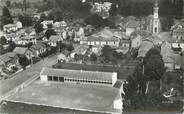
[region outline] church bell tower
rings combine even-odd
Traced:
[[[158,3],[157,1],[154,5],[153,11],[154,9],[153,14],[153,26],[152,31],[155,35],[156,34],[160,32],[160,22],[158,12],[159,10]]]

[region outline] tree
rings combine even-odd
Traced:
[[[30,15],[26,15],[22,16],[24,15],[19,15],[18,17],[20,22],[21,22],[23,26],[32,26],[33,22],[32,17],[28,16]]]
[[[117,9],[118,11],[116,4],[114,2],[111,6],[110,10],[109,11],[109,12],[111,16],[115,16],[117,13]]]
[[[56,33],[54,29],[49,29],[45,32],[45,36],[48,40],[49,39],[51,35],[56,35]]]
[[[43,25],[39,22],[37,22],[34,27],[34,28],[37,34],[38,33],[39,33],[43,31],[44,30]]]
[[[12,41],[7,42],[9,43],[9,46],[8,51],[12,52],[15,48],[16,46],[16,44]]]
[[[72,46],[71,44],[67,46],[67,49],[70,53],[73,49],[74,50],[73,44]]]
[[[96,54],[92,53],[90,56],[90,60],[93,61],[97,61],[97,57]]]
[[[146,53],[145,60],[146,62],[146,58],[147,60],[150,56],[154,55],[158,55],[161,56],[160,53],[160,49],[155,47],[153,48],[152,48]]]
[[[2,25],[4,25],[8,24],[13,23],[13,20],[7,7],[3,7],[2,18]]]
[[[137,58],[138,54],[138,49],[132,49],[131,52],[132,59],[133,57],[134,59]]]
[[[149,81],[154,80],[160,80],[162,76],[163,75],[165,70],[164,66],[164,62],[163,62],[162,58],[159,57],[161,56],[155,55],[151,56],[147,59],[147,60],[145,64],[145,76],[147,76],[147,80],[151,80]]]
[[[1,55],[7,52],[5,50],[3,46],[3,45],[0,44],[0,53]]]
[[[110,25],[110,21],[106,19],[104,19],[100,16],[96,14],[92,14],[94,15],[91,15],[84,20],[85,23],[89,25],[91,25],[97,28],[104,27]]]
[[[54,26],[52,24],[48,24],[47,27],[49,29],[50,29]]]
[[[161,107],[163,103],[161,102],[165,99],[164,98],[161,91],[159,90],[160,89],[154,86],[150,85],[150,88],[153,88],[149,90],[148,94],[145,96],[145,103],[144,101],[146,108],[148,108],[157,109]]]
[[[75,54],[74,57],[75,61],[78,61],[83,59],[83,55],[81,54]]]
[[[169,31],[171,27],[174,23],[174,19],[170,17],[166,17],[164,18],[165,17],[161,18],[161,23],[163,32],[164,31]]]
[[[111,62],[116,63],[117,62],[117,58],[114,56],[116,55],[114,49],[113,50],[110,46],[106,45],[102,48],[102,58],[103,56],[106,63],[107,61],[107,63],[111,61]]]
[[[174,88],[175,91],[176,89],[178,94],[176,95],[179,95],[183,96],[184,92],[183,94],[183,83],[182,85],[184,77],[182,74],[182,71],[181,73],[179,72],[167,72],[163,75],[162,79],[162,83],[163,81],[162,86],[164,87],[162,87],[164,91],[168,91],[169,90],[170,92],[170,88]],[[179,96],[175,96],[177,97]]]
[[[54,16],[55,20],[56,21],[63,21],[63,12],[60,10],[56,10],[54,13],[55,18]]]
[[[43,12],[40,16],[40,22],[42,22],[48,18],[46,16]]]
[[[49,12],[47,19],[50,20],[54,20],[55,16],[52,10],[51,12]]]
[[[8,0],[6,2],[6,6],[9,7],[11,7],[11,2]]]
[[[3,35],[0,39],[0,44],[3,45],[7,44],[7,41],[5,37]]]
[[[21,66],[25,69],[26,66],[30,64],[30,62],[25,55],[19,55],[19,62]]]
[[[160,54],[160,50],[157,48],[153,48],[151,49],[150,49],[146,55],[146,57],[144,59],[145,75],[147,78],[147,80],[160,80],[163,75],[165,71],[164,62],[162,59],[162,56]]]

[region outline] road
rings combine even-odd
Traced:
[[[43,60],[42,60],[35,64],[31,67],[23,71],[13,75],[12,78],[5,80],[1,80],[0,83],[0,96],[4,96],[5,94],[11,90],[13,90],[13,89],[27,80],[37,74],[39,74],[42,68],[43,67],[47,67],[51,66],[56,63],[57,59],[57,56],[55,55],[48,57]]]

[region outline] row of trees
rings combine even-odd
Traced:
[[[150,14],[152,14],[153,10],[153,5],[155,2],[155,0],[110,0],[107,2],[111,2],[118,5],[118,8],[116,9],[113,4],[112,9],[110,12],[112,13],[112,14],[117,12],[123,16],[131,16],[129,15],[138,16],[146,16]],[[184,1],[182,0],[160,0],[159,3],[159,12],[160,16],[167,17],[177,18],[181,18],[182,17],[184,12],[183,13],[183,9]],[[97,0],[92,0],[95,2],[100,2]],[[99,0],[104,2],[108,0]]]
[[[38,7],[38,10],[41,12],[52,9],[56,10],[60,9],[58,10],[61,10],[64,18],[78,17],[82,17],[85,14],[87,14],[88,16],[89,12],[90,8],[91,8],[89,4],[84,4],[80,1],[82,0],[48,0],[40,7]]]
[[[126,99],[125,108],[127,108],[127,110],[130,108],[137,109],[154,108],[160,105],[163,100],[163,98],[160,89],[161,88],[160,81],[165,71],[164,64],[162,57],[158,48],[153,48],[147,53],[145,58],[141,61],[139,63],[136,67],[134,72],[132,76],[129,76],[127,80],[129,82],[124,86],[125,94],[125,99]],[[128,105],[126,105],[127,101],[130,101],[131,106],[130,107],[126,107]],[[153,85],[154,83],[154,87]]]
[[[123,15],[123,16],[127,16],[131,15],[136,16],[146,16],[152,13],[153,11],[153,5],[155,1],[153,0],[118,0],[119,8],[119,13]],[[166,17],[181,18],[183,14],[182,15],[182,11],[184,13],[182,8],[184,4],[184,1],[182,0],[160,0],[159,3],[159,9],[160,7],[159,12],[160,16]]]
[[[1,21],[2,22],[1,29],[4,25],[11,24],[13,23],[13,19],[8,8],[5,6],[4,8],[3,6],[3,11]],[[33,22],[32,17],[27,14],[25,15],[19,15],[18,18],[20,22],[21,22],[23,26],[32,26]]]
[[[22,26],[32,26],[33,25],[33,21],[32,17],[26,14],[27,15],[19,15],[18,18],[19,20],[22,24]]]
[[[85,18],[84,22],[89,25],[91,25],[97,28],[102,28],[107,26],[111,26],[110,27],[114,25],[115,24],[111,21],[107,19],[104,19],[100,16],[96,14],[93,14],[91,15],[86,18]]]
[[[1,29],[4,25],[8,24],[13,23],[13,20],[11,16],[8,8],[7,7],[3,7],[2,14],[1,23],[2,24],[1,27]]]
[[[132,76],[127,77],[127,82],[129,82],[124,85],[125,97],[125,101],[124,105],[125,110],[133,110],[131,109],[137,110],[135,109],[144,110],[152,110],[156,109],[157,110],[164,109],[168,109],[168,107],[172,108],[176,110],[182,107],[182,102],[175,101],[171,101],[174,103],[170,104],[167,104],[168,101],[173,99],[167,99],[162,95],[167,91],[171,92],[170,91],[170,88],[174,88],[175,91],[177,91],[175,96],[173,97],[179,97],[183,95],[182,82],[183,79],[182,72],[166,72],[166,70],[164,66],[164,63],[160,54],[160,49],[156,47],[151,49],[150,49],[144,58],[138,63]]]

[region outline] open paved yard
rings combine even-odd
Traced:
[[[112,108],[113,106],[113,101],[117,96],[119,92],[117,89],[110,87],[101,86],[89,85],[71,84],[56,82],[45,82],[38,80],[37,80],[27,87],[23,89],[19,92],[6,99],[13,102],[20,102],[29,104],[33,104],[46,106],[57,107],[65,108],[88,111],[92,110],[96,110],[98,112],[104,112],[102,111],[111,112],[116,112],[121,110],[116,110]]]

